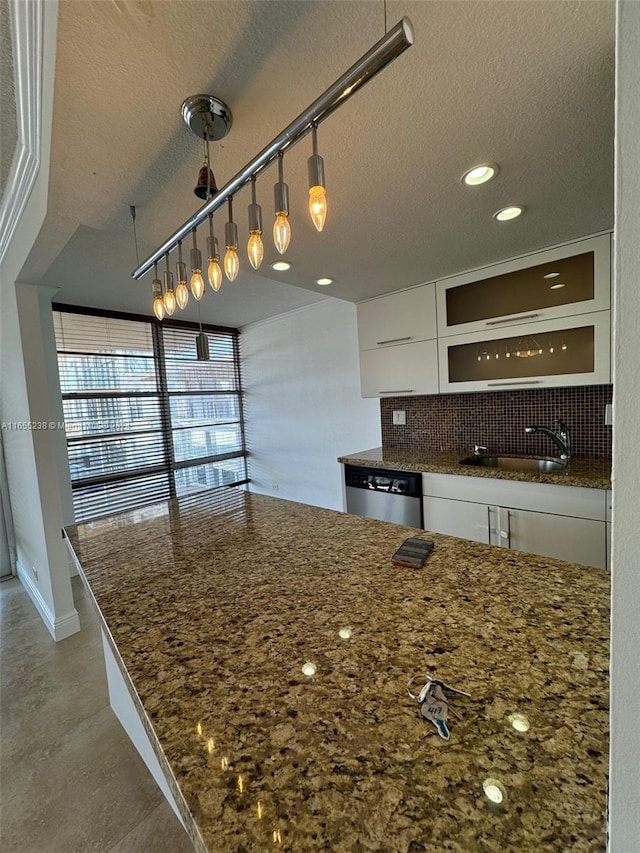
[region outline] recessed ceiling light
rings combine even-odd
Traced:
[[[316,282],[317,285],[324,286],[329,285],[333,283],[333,279],[326,277],[324,278],[319,278]]]
[[[566,284],[562,283],[557,283],[552,285],[551,285],[550,289],[557,289],[564,288]]]
[[[271,265],[274,270],[279,271],[285,271],[291,268],[291,264],[285,261],[277,261]]]
[[[551,272],[543,276],[544,279],[550,279],[554,278],[559,277],[560,273],[556,272]]]
[[[499,221],[509,221],[521,215],[525,209],[523,205],[512,205],[499,210],[494,216],[495,219]]]
[[[474,186],[482,184],[493,178],[499,171],[498,166],[494,164],[481,164],[465,172],[462,177],[462,181],[469,186]]]

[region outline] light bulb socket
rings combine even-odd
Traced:
[[[209,262],[215,259],[219,259],[218,241],[216,237],[208,236],[207,239],[207,248]]]
[[[311,188],[317,186],[325,187],[324,166],[324,162],[323,157],[317,154],[313,154],[308,159],[308,167],[309,187]]]
[[[202,258],[201,251],[197,248],[192,248],[190,252],[191,266],[192,271],[202,270]]]
[[[196,337],[196,348],[197,360],[202,361],[208,361],[210,358],[208,337],[204,331],[200,331]]]
[[[164,272],[164,286],[166,291],[172,291],[174,282],[173,275],[169,270]]]
[[[262,233],[263,229],[262,224],[262,213],[261,206],[256,203],[251,203],[248,208],[249,232],[257,232]]]
[[[275,210],[276,214],[281,213],[289,214],[289,190],[288,186],[285,182],[279,181],[274,186],[274,194]]]
[[[158,297],[162,300],[163,294],[162,284],[160,280],[156,278],[152,282],[152,289],[154,298]]]
[[[178,283],[186,283],[187,279],[187,272],[185,263],[179,260],[176,264],[176,276]]]
[[[236,223],[232,222],[227,222],[225,225],[225,245],[227,249],[233,249],[237,250],[238,246],[238,229]]]

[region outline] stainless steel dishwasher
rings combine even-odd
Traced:
[[[422,477],[419,473],[362,467],[345,464],[346,510],[350,513],[370,518],[392,522],[422,529]]]

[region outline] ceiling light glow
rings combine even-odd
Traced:
[[[320,279],[316,280],[316,284],[321,286],[325,286],[329,285],[333,283],[333,279],[326,277],[322,278],[318,278]]]
[[[279,271],[285,271],[291,268],[291,264],[285,261],[277,261],[271,265],[274,270]]]
[[[528,719],[524,714],[515,713],[509,716],[509,721],[514,730],[521,732],[527,732],[530,728],[530,723]]]
[[[524,212],[525,208],[521,205],[511,205],[503,208],[494,214],[494,218],[499,221],[509,221],[518,217]]]
[[[506,790],[499,780],[492,778],[486,778],[482,784],[485,795],[490,802],[500,806],[506,799]]]
[[[465,173],[462,177],[463,182],[470,186],[476,186],[485,183],[493,178],[498,172],[498,167],[494,164],[483,164],[472,168]]]

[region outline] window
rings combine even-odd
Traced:
[[[210,348],[210,361],[197,362],[194,329],[186,323],[172,325],[114,315],[81,313],[62,306],[55,306],[54,322],[76,522],[221,485],[232,485],[247,482],[237,330],[206,327]]]

